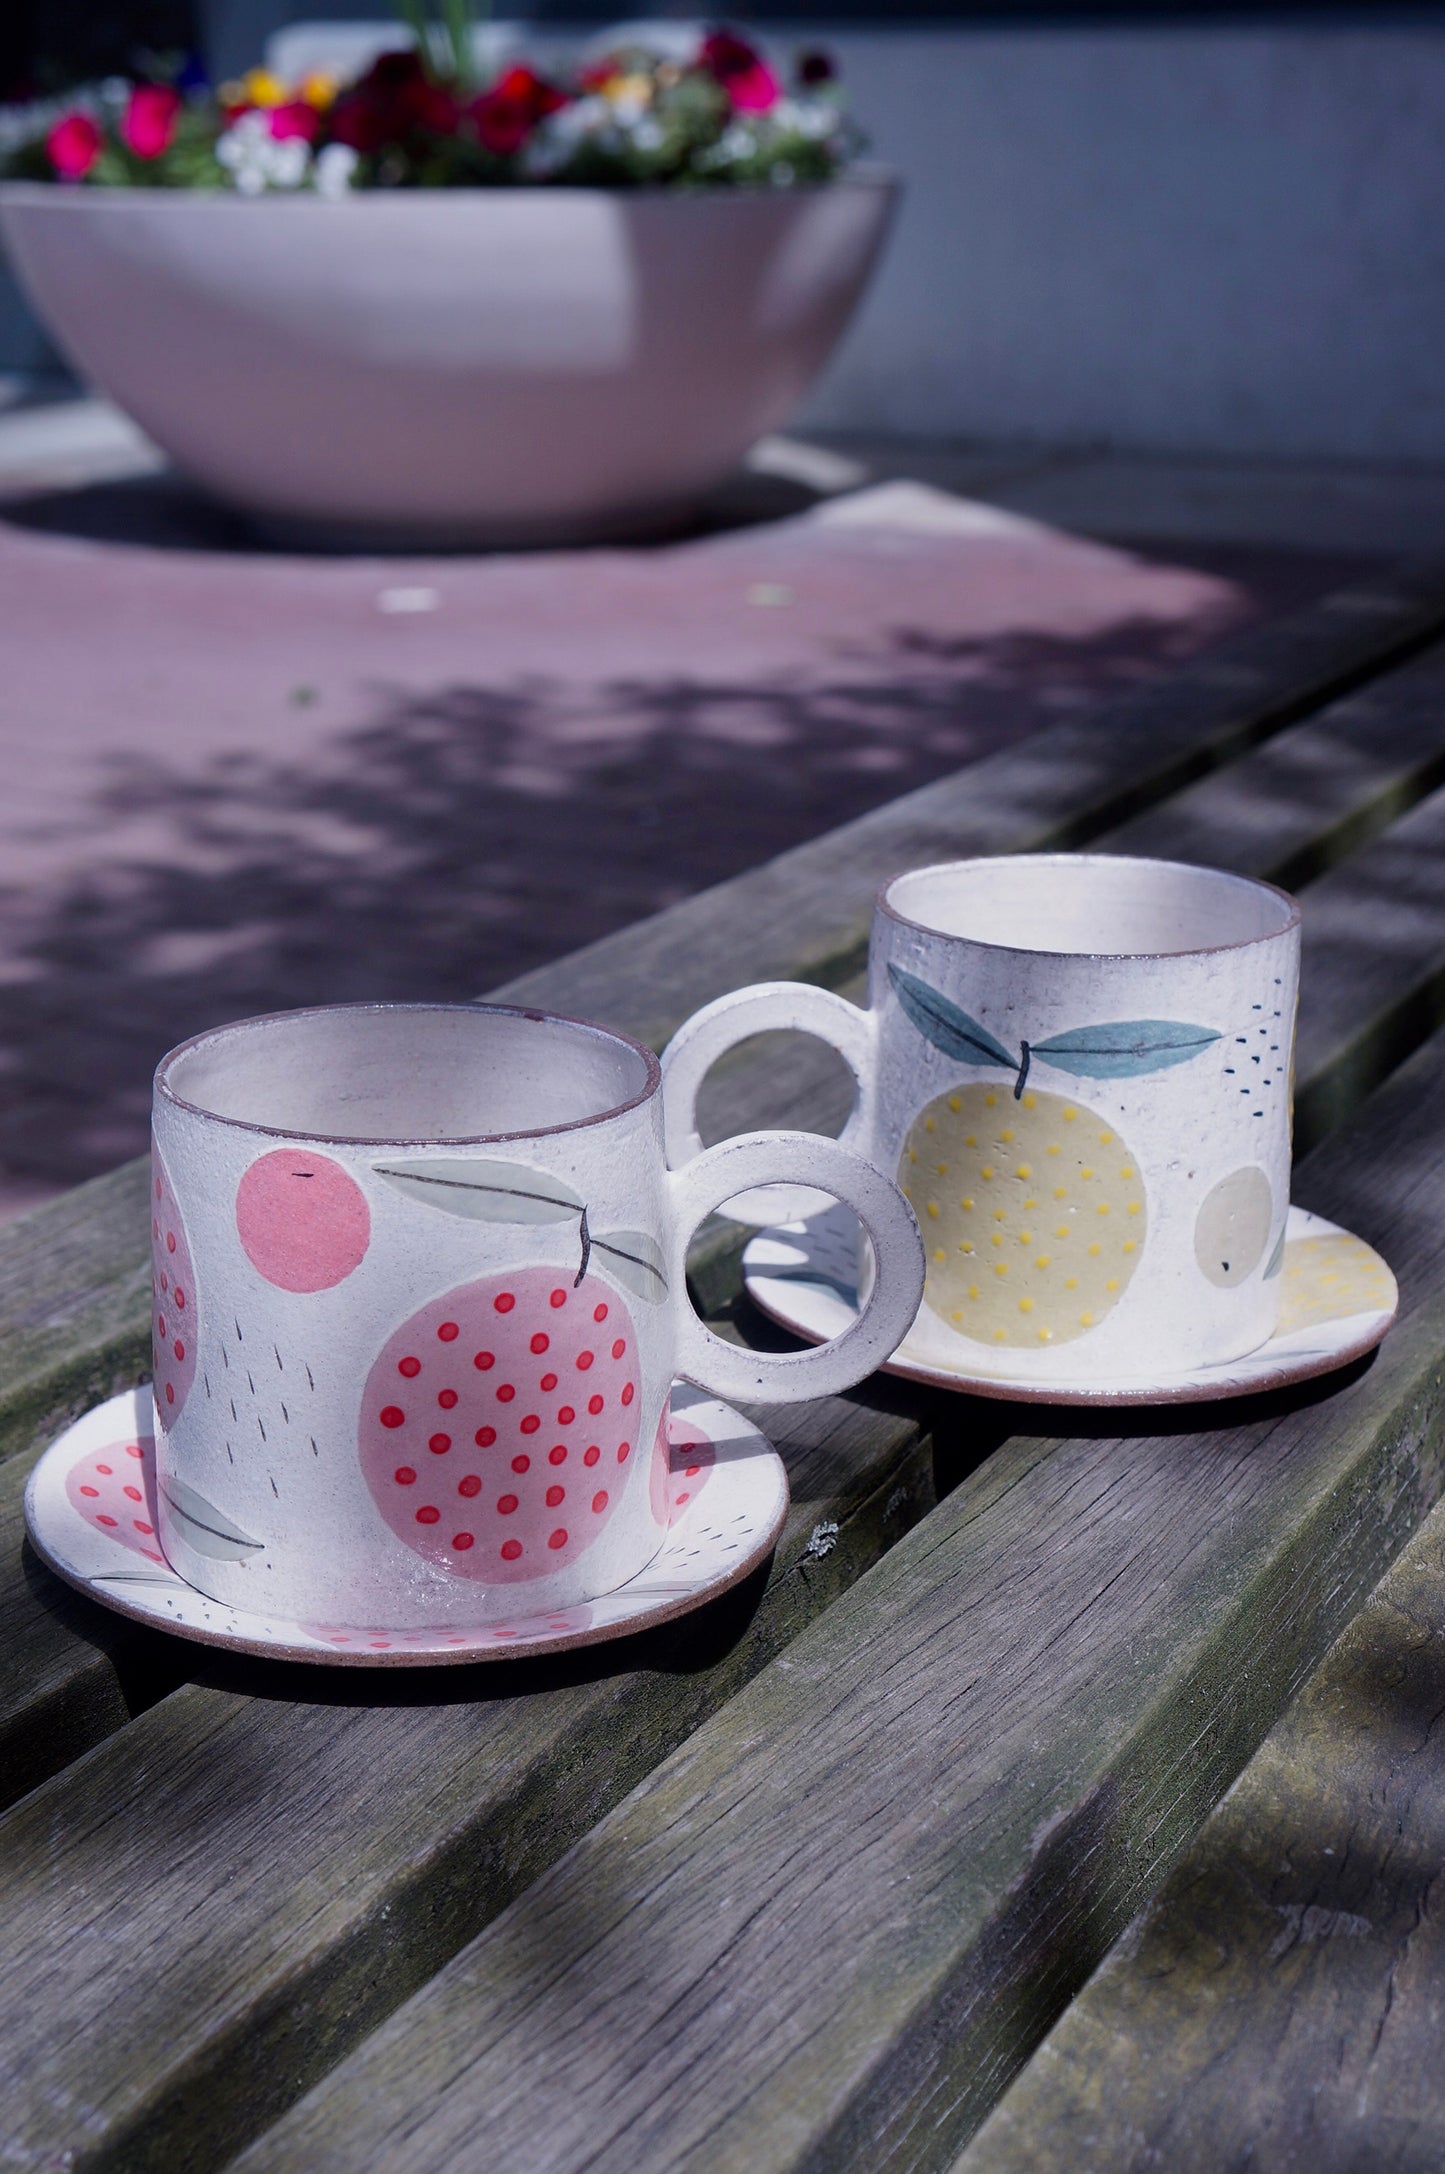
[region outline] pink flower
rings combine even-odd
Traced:
[[[89,115],[77,112],[63,117],[50,131],[46,139],[46,150],[57,176],[65,181],[79,181],[86,176],[99,156],[103,141],[100,129]]]
[[[711,72],[725,92],[733,109],[740,112],[769,110],[777,101],[782,90],[777,77],[753,46],[733,32],[716,31],[704,40],[699,56],[700,64]]]
[[[270,133],[275,140],[299,138],[312,145],[319,134],[322,117],[316,108],[304,100],[293,100],[272,108],[269,112]]]
[[[120,134],[127,147],[139,158],[153,159],[162,155],[171,144],[182,103],[180,93],[168,86],[138,85],[133,88],[120,125]]]

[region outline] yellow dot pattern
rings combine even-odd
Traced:
[[[1282,1334],[1368,1311],[1390,1310],[1398,1301],[1394,1277],[1384,1261],[1363,1240],[1346,1233],[1297,1240],[1285,1245],[1278,1333]]]
[[[1148,1217],[1142,1181],[1126,1145],[1081,1102],[1031,1088],[1018,1103],[1010,1095],[978,1085],[954,1091],[930,1104],[915,1121],[901,1156],[899,1182],[928,1233],[930,1254],[924,1301],[952,1327],[983,1342],[1029,1348],[1074,1340],[1106,1318],[1127,1288],[1142,1255]],[[1047,1161],[1050,1183],[1047,1215],[1040,1223],[1033,1173]],[[994,1255],[994,1277],[979,1277],[984,1254]]]

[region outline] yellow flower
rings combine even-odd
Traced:
[[[325,111],[334,103],[339,89],[339,79],[326,70],[311,70],[301,80],[297,87],[297,96],[318,111]]]
[[[273,108],[288,102],[290,95],[286,85],[269,70],[260,67],[248,70],[241,80],[242,97],[245,102],[256,107]]]

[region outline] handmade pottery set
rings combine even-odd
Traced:
[[[1210,1398],[1307,1378],[1372,1348],[1394,1319],[1394,1278],[1364,1242],[1289,1205],[1290,1115],[1300,910],[1273,887],[1208,870],[1099,856],[1036,856],[917,869],[885,887],[875,915],[868,1010],[806,984],[770,983],[719,998],[680,1029],[665,1058],[602,1026],[501,1006],[348,1006],[247,1020],[186,1042],[158,1067],[152,1157],[154,1387],[116,1397],[68,1430],[35,1467],[25,1503],[33,1543],[60,1575],[127,1614],[236,1649],[330,1662],[412,1665],[573,1646],[665,1621],[734,1585],[771,1551],[788,1506],[782,1461],[730,1400],[790,1401],[838,1392],[879,1366],[984,1395],[1117,1404]],[[844,1056],[858,1089],[841,1141],[799,1132],[746,1135],[703,1150],[692,1115],[702,1077],[732,1043],[771,1027],[818,1034]],[[699,1322],[684,1291],[685,1248],[702,1218],[724,1205],[763,1228],[744,1256],[747,1287],[766,1312],[822,1348],[765,1355],[721,1341]]]

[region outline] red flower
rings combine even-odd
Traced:
[[[103,141],[100,129],[92,118],[84,113],[72,113],[58,121],[46,137],[46,151],[58,177],[63,180],[76,181],[83,179],[99,157]]]
[[[132,89],[120,126],[121,139],[136,156],[152,160],[162,155],[171,143],[182,104],[180,93],[168,86],[138,85]]]
[[[405,140],[417,131],[446,136],[455,131],[462,110],[453,93],[427,76],[416,51],[410,50],[382,54],[351,90],[339,98],[328,117],[329,136],[364,155]]]
[[[293,100],[269,110],[270,132],[273,138],[280,140],[300,138],[310,145],[315,142],[319,133],[322,115],[305,100]]]
[[[568,102],[562,94],[524,65],[509,69],[492,88],[478,97],[468,109],[483,147],[500,156],[509,156],[519,150],[539,121]]]
[[[778,101],[781,88],[777,77],[753,46],[732,32],[718,30],[704,40],[699,56],[700,64],[710,72],[722,87],[735,111],[766,111]]]

